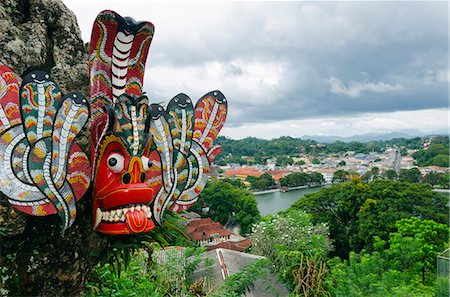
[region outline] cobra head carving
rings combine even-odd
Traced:
[[[74,140],[86,123],[89,117],[89,105],[85,97],[79,92],[70,93],[63,96],[58,86],[47,72],[34,71],[24,76],[21,84],[19,77],[5,65],[0,62],[0,190],[8,197],[8,201],[17,209],[27,214],[37,216],[43,216],[58,214],[61,219],[63,232],[73,224],[76,216],[76,203],[85,193],[89,187],[91,170],[88,158]]]

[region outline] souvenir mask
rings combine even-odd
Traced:
[[[178,211],[185,210],[196,201],[199,194],[206,184],[212,160],[222,149],[212,144],[224,124],[227,112],[227,101],[221,92],[213,91],[206,94],[194,105],[190,98],[184,94],[177,95],[169,103],[166,109],[158,104],[150,104],[149,99],[142,90],[146,58],[155,27],[149,22],[136,22],[130,18],[124,18],[111,11],[102,11],[94,22],[89,53],[90,101],[77,92],[63,95],[57,85],[46,72],[34,71],[24,77],[23,81],[7,67],[0,63],[0,190],[9,198],[9,202],[17,209],[31,215],[42,216],[58,213],[61,218],[64,230],[72,225],[76,216],[76,203],[87,191],[92,180],[93,218],[93,229],[101,233],[113,235],[139,234],[152,231],[156,225],[162,225],[165,210]],[[91,162],[74,140],[89,119],[91,123]]]
[[[178,211],[186,209],[196,201],[198,195],[206,184],[211,162],[220,149],[211,145],[224,123],[227,107],[226,98],[218,91],[210,92],[199,100],[195,108],[189,97],[183,94],[178,95],[170,101],[167,110],[157,104],[151,104],[142,89],[146,58],[154,30],[153,24],[146,22],[136,22],[129,18],[124,18],[111,11],[104,11],[96,18],[92,35],[90,53],[90,68],[92,119],[91,133],[92,145],[93,183],[93,228],[99,232],[107,234],[137,234],[151,231],[158,224],[162,223],[164,211],[168,209]]]

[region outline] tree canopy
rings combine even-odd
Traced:
[[[449,148],[448,137],[446,141],[442,141],[436,140],[436,142],[432,142],[426,149],[421,149],[416,152],[412,155],[416,161],[418,166],[434,166],[449,167]]]
[[[220,223],[225,224],[234,216],[235,221],[240,224],[240,228],[241,234],[245,234],[250,233],[252,224],[260,220],[260,215],[256,201],[251,192],[245,189],[235,185],[233,181],[228,179],[222,180],[210,180],[205,188],[200,195],[196,204],[190,209],[202,215],[202,207],[206,206],[209,207],[209,211],[208,215],[212,220],[222,222]]]
[[[430,219],[443,224],[448,223],[448,210],[446,206],[448,200],[445,195],[433,192],[430,185],[419,183],[404,183],[387,180],[377,180],[367,184],[358,179],[324,188],[319,192],[306,195],[290,207],[297,209],[301,209],[312,214],[313,223],[323,222],[328,224],[330,228],[330,236],[334,241],[335,249],[332,254],[346,259],[350,251],[360,252],[364,248],[372,251],[374,235],[386,241],[390,232],[395,232],[395,222],[403,218],[416,217],[424,219]]]
[[[265,173],[258,177],[252,176],[247,176],[246,181],[250,183],[250,189],[255,190],[265,190],[273,188],[276,184],[275,180],[274,179],[270,174],[266,173]]]

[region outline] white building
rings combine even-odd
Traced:
[[[322,174],[324,178],[326,184],[331,183],[332,183],[334,172],[337,170],[334,168],[322,168],[320,169],[314,170],[314,171]]]

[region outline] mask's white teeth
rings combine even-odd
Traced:
[[[149,206],[145,205],[135,205],[137,206],[132,206],[128,208],[125,208],[102,212],[99,207],[96,211],[96,218],[95,222],[94,229],[99,225],[102,219],[107,222],[125,222],[125,217],[127,212],[134,212],[135,210],[139,211],[143,211],[147,214],[147,218],[151,218],[152,216],[151,208]]]
[[[95,221],[93,228],[95,230],[98,226],[100,223],[102,219],[103,214],[100,208],[97,208],[96,212],[96,216]]]

